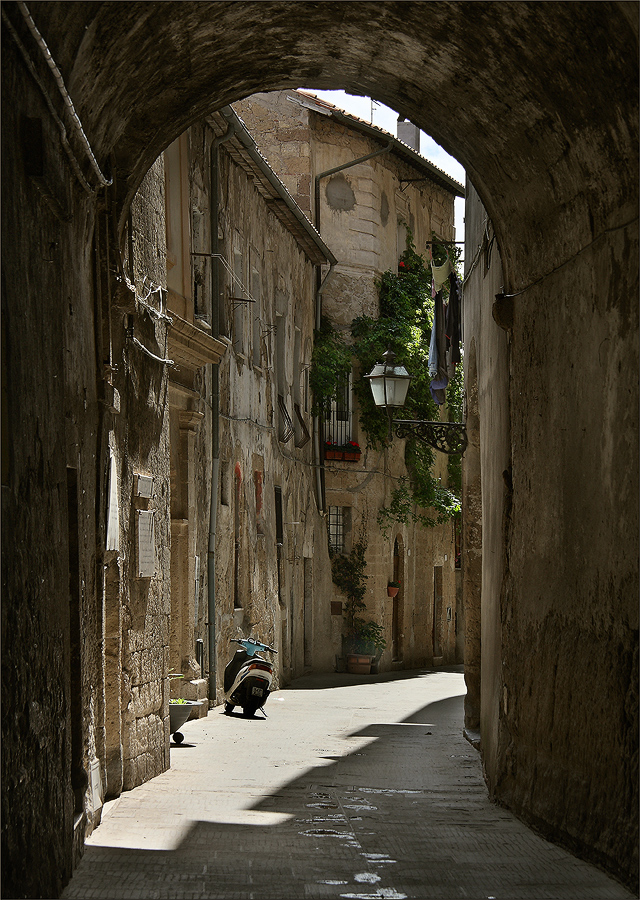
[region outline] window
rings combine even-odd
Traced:
[[[254,470],[254,477],[255,498],[256,518],[256,532],[260,535],[264,534],[263,519],[263,471],[259,470]]]
[[[251,304],[250,311],[252,318],[252,359],[254,367],[260,367],[262,364],[261,341],[261,275],[257,268],[252,268],[251,279],[251,294],[255,303]]]
[[[242,249],[239,247],[235,247],[233,257],[233,270],[234,276],[231,287],[231,300],[233,312],[233,342],[234,350],[240,355],[244,354],[245,338],[244,334],[245,322],[245,312],[247,303],[243,287],[243,275],[244,263]]]
[[[351,376],[349,373],[338,385],[336,396],[335,400],[330,401],[325,410],[324,433],[324,440],[337,444],[345,444],[352,438],[351,429]]]
[[[274,490],[275,492],[275,508],[276,530],[276,542],[279,546],[283,544],[283,525],[282,502],[282,490],[280,486],[275,486]]]
[[[347,551],[347,537],[350,530],[350,507],[329,506],[327,522],[328,532],[329,548],[332,552],[343,553]]]
[[[302,372],[301,361],[301,331],[297,327],[295,330],[294,345],[293,392],[294,414],[293,420],[295,436],[295,445],[298,449],[304,446],[310,441],[310,434],[306,424],[301,406],[303,402],[304,392],[304,374],[306,374],[306,369]]]
[[[208,321],[210,312],[207,270],[207,259],[204,255],[204,226],[205,218],[202,211],[195,207],[192,210],[192,260],[194,315],[198,318]]]
[[[295,430],[292,419],[287,406],[288,390],[286,372],[286,322],[284,316],[276,314],[276,320],[275,341],[276,349],[274,365],[278,395],[278,406],[280,415],[278,421],[278,441],[285,443],[294,436]]]

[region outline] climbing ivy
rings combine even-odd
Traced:
[[[351,345],[333,328],[328,317],[322,317],[320,329],[316,331],[310,378],[314,398],[313,412],[318,415],[336,395],[338,386],[350,371],[354,356],[361,374],[368,373],[389,348],[396,354],[396,364],[405,366],[413,377],[402,417],[413,419],[439,420],[439,410],[431,395],[428,356],[435,309],[431,295],[431,270],[416,251],[411,231],[407,227],[407,247],[402,255],[396,272],[386,271],[376,283],[379,296],[379,318],[360,316],[351,323]],[[378,517],[379,526],[386,532],[394,522],[407,523],[414,520],[428,528],[460,514],[461,478],[461,457],[450,455],[448,463],[448,489],[433,476],[434,450],[414,438],[408,438],[405,447],[405,461],[410,476],[402,479],[392,493],[390,504],[381,510]],[[369,447],[377,449],[387,442],[389,422],[386,413],[375,406],[367,379],[357,378],[352,386],[359,402],[359,419]],[[447,404],[451,421],[462,421],[463,371],[459,364],[447,388]],[[441,265],[448,254],[454,265],[458,266],[460,251],[454,246],[445,247],[434,233],[432,248],[434,263]],[[443,289],[446,297],[449,288],[447,282]]]
[[[407,247],[400,260],[397,272],[386,271],[377,284],[380,302],[380,318],[360,317],[352,322],[352,351],[357,359],[361,373],[369,372],[388,347],[395,352],[397,364],[404,365],[413,377],[403,414],[408,419],[439,420],[438,408],[431,395],[428,356],[434,312],[431,290],[431,270],[416,251],[411,232],[407,228]],[[414,438],[408,438],[404,454],[410,477],[402,479],[392,493],[390,504],[381,510],[378,517],[379,526],[386,532],[394,521],[404,523],[415,521],[427,527],[441,523],[460,513],[461,473],[460,457],[449,457],[449,487],[445,488],[433,475],[434,451]],[[354,385],[360,408],[360,423],[367,436],[368,445],[374,448],[383,446],[388,437],[388,420],[386,414],[374,405],[368,382],[361,378]],[[462,421],[462,367],[458,366],[456,372],[447,389],[447,400],[451,421]],[[434,243],[434,261],[440,265],[446,257],[444,247]],[[458,262],[459,251],[454,251],[452,261]]]
[[[367,576],[365,572],[367,543],[364,535],[353,545],[350,554],[343,554],[330,550],[333,583],[348,597],[343,606],[346,630],[345,637],[352,641],[355,647],[356,642],[372,642],[380,650],[384,650],[386,643],[383,626],[376,622],[363,619],[361,615],[366,609],[365,601]]]
[[[322,315],[319,329],[314,332],[314,346],[310,374],[310,384],[313,395],[312,414],[318,415],[325,410],[329,402],[336,397],[338,385],[349,375],[352,367],[352,353],[351,349],[341,336],[333,327],[328,317]]]

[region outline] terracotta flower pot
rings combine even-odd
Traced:
[[[387,592],[389,597],[394,597],[398,594],[399,590],[399,588],[398,587],[394,587],[388,586],[387,588]]]
[[[348,654],[347,657],[347,672],[351,674],[370,674],[372,659],[370,655]]]

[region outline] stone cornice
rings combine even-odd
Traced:
[[[225,338],[214,338],[193,324],[171,312],[172,322],[168,329],[169,349],[170,356],[179,367],[196,370],[208,364],[218,364],[221,360],[229,345],[229,341]]]

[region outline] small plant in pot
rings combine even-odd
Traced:
[[[387,590],[388,596],[392,597],[396,596],[399,590],[400,586],[400,581],[389,581],[387,586]]]
[[[187,721],[191,713],[193,707],[198,705],[197,701],[190,701],[183,698],[170,698],[169,703],[170,734],[176,744],[183,743],[184,737],[179,730]],[[170,681],[177,678],[183,678],[183,674],[170,672],[168,676]]]
[[[365,555],[367,544],[362,537],[353,547],[348,555],[335,553],[331,554],[333,581],[348,598],[344,605],[345,633],[343,637],[343,653],[347,658],[347,669],[362,674],[366,668],[368,672],[372,659],[380,656],[386,645],[382,626],[372,621],[366,621],[359,615],[367,609],[364,600],[366,592],[366,580],[368,576],[364,574],[366,563]],[[358,662],[350,661],[350,657],[362,657]]]

